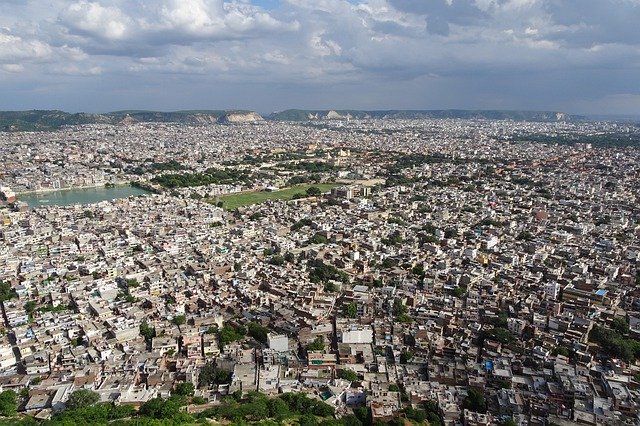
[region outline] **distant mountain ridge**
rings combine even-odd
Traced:
[[[168,112],[137,110],[128,110],[97,114],[85,113],[72,113],[56,110],[31,110],[27,111],[0,111],[0,131],[45,131],[56,130],[66,125],[95,124],[130,124],[142,122],[151,122],[193,124],[240,123],[262,121],[264,118],[255,112],[244,110],[191,110]],[[311,110],[292,109],[269,114],[265,119],[277,121],[299,121],[322,120],[359,119],[482,119],[547,122],[585,120],[583,116],[571,116],[563,112],[545,111],[470,110],[383,110],[375,111],[353,110]]]
[[[270,120],[283,121],[304,121],[315,120],[352,119],[480,119],[526,121],[541,121],[546,122],[559,121],[580,120],[584,117],[576,116],[571,116],[564,112],[554,111],[521,111],[499,110],[462,110],[458,109],[442,110],[375,110],[371,111],[357,110],[309,110],[291,109],[270,114],[266,118]]]
[[[55,110],[32,110],[28,111],[0,111],[0,130],[7,131],[45,131],[56,130],[66,125],[95,124],[132,124],[142,122],[153,122],[191,124],[205,124],[228,123],[262,121],[262,117],[253,111],[237,110],[197,110],[166,112],[135,110],[118,111],[100,114],[80,113],[71,113]]]

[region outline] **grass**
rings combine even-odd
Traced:
[[[223,208],[226,210],[233,210],[240,207],[261,203],[270,200],[291,200],[294,194],[299,193],[304,193],[309,188],[314,186],[319,188],[323,192],[329,192],[333,187],[340,186],[340,184],[304,184],[277,191],[271,192],[260,191],[239,193],[221,196],[216,200],[223,201]]]

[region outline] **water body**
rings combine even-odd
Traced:
[[[127,185],[112,187],[105,187],[70,189],[50,192],[20,194],[16,197],[20,201],[26,202],[29,206],[35,208],[40,206],[55,205],[62,206],[76,204],[89,204],[109,200],[149,194],[146,190]]]

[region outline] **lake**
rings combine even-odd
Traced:
[[[52,205],[56,205],[89,204],[109,200],[149,194],[149,191],[128,185],[120,185],[122,186],[72,189],[68,189],[57,191],[38,193],[27,193],[18,195],[17,199],[26,203],[33,208],[41,206]]]

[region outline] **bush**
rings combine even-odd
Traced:
[[[73,392],[69,397],[65,405],[68,410],[74,410],[83,407],[87,407],[97,403],[100,399],[99,394],[90,390],[81,389]]]

